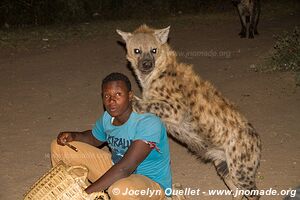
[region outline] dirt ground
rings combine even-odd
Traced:
[[[125,51],[117,42],[122,39],[113,31],[111,35],[99,36],[91,40],[77,42],[59,47],[46,52],[29,52],[8,56],[4,54],[0,55],[0,131],[1,141],[0,148],[1,152],[0,171],[1,180],[0,185],[0,200],[21,199],[25,191],[43,174],[50,168],[49,151],[50,142],[61,131],[71,130],[76,131],[90,129],[103,110],[100,95],[100,85],[102,78],[111,72],[117,71],[128,75],[133,83],[135,92],[140,93],[132,73],[126,66]],[[292,28],[299,23],[296,16],[286,16],[286,18],[274,19],[262,19],[259,25],[260,36],[252,40],[239,38],[237,34],[240,28],[238,19],[221,23],[206,23],[200,22],[184,27],[171,24],[170,44],[178,52],[180,60],[194,65],[195,71],[205,79],[210,80],[223,94],[236,104],[240,110],[256,128],[261,135],[263,147],[262,159],[258,174],[257,183],[259,189],[274,189],[278,190],[292,188],[300,185],[300,87],[296,87],[292,73],[260,73],[253,70],[262,61],[274,44],[273,35]],[[204,192],[213,189],[227,189],[217,175],[212,165],[202,163],[189,153],[185,148],[170,140],[172,167],[174,182],[179,182],[186,188],[199,189]],[[199,196],[189,196],[189,199],[226,200],[231,196],[206,196],[202,192]],[[282,199],[282,195],[276,196],[264,196],[260,199],[272,200]]]

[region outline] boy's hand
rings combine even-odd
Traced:
[[[74,133],[68,132],[60,132],[57,137],[57,143],[60,145],[64,146],[65,144],[74,140]]]

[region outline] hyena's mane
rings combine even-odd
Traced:
[[[154,32],[155,32],[153,28],[150,27],[145,24],[142,25],[136,29],[133,33],[135,34],[139,33],[150,34],[154,34]]]

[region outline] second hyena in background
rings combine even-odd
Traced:
[[[241,27],[241,31],[239,34],[241,38],[245,38],[247,35],[247,24],[249,24],[248,31],[248,38],[254,38],[254,34],[257,35],[258,35],[257,26],[259,21],[260,11],[260,0],[232,0],[233,4],[237,7],[242,28]]]
[[[218,173],[231,190],[239,189],[256,191],[255,175],[260,162],[261,146],[259,135],[253,127],[244,116],[239,113],[233,104],[232,104],[218,92],[212,84],[204,80],[194,72],[191,65],[178,62],[176,53],[171,49],[167,43],[169,28],[161,29],[153,29],[143,25],[132,33],[117,31],[122,37],[126,43],[127,53],[127,58],[130,62],[136,75],[139,80],[143,90],[141,99],[137,98],[133,101],[133,109],[137,112],[151,112],[159,116],[166,123],[167,129],[169,134],[182,143],[186,145],[188,149],[201,158],[214,164]],[[252,194],[247,195],[248,199],[255,200],[259,200],[259,194]],[[239,194],[234,199],[240,200],[243,195]]]

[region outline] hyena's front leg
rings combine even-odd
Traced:
[[[239,34],[241,38],[245,38],[247,33],[246,34],[247,29],[246,18],[245,14],[243,13],[243,9],[241,5],[239,4],[237,7],[240,20],[241,24],[241,30]]]
[[[250,16],[250,22],[249,27],[248,38],[249,38],[253,39],[254,37],[254,32],[255,22],[256,14],[256,10],[257,9],[253,8]]]
[[[258,35],[257,26],[259,18],[260,12],[260,4],[259,0],[254,0],[253,2],[253,6],[250,12],[251,15],[250,16],[249,34],[249,38],[254,38],[254,34]]]
[[[169,122],[171,123],[178,124],[183,121],[183,117],[181,113],[182,113],[186,112],[182,110],[185,108],[179,103],[172,104],[166,101],[160,100],[146,100],[140,99],[137,97],[135,97],[132,103],[133,109],[135,112],[140,113],[150,112],[158,116],[163,119],[163,121]]]
[[[256,3],[256,9],[255,7],[256,11],[255,20],[254,30],[254,34],[258,35],[259,34],[257,28],[259,20],[261,10],[260,5],[260,1],[258,0]]]

